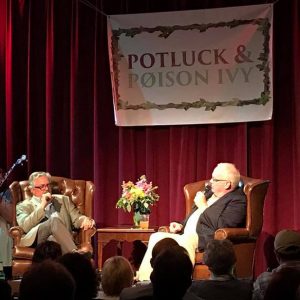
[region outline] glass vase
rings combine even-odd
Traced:
[[[148,229],[149,227],[149,216],[151,215],[147,214],[141,214],[140,224],[140,228],[143,229]]]
[[[133,215],[133,224],[134,226],[132,227],[136,228],[140,228],[140,225],[141,215],[139,211],[135,211]]]
[[[142,214],[138,211],[136,212],[134,212],[133,219],[134,228],[147,229],[149,228],[149,214]]]

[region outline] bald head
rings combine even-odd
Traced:
[[[223,179],[225,179],[231,182],[232,188],[233,189],[234,189],[238,186],[240,179],[240,173],[239,171],[234,164],[230,163],[226,163],[222,162],[224,163],[219,163],[215,168],[212,175],[213,175],[214,178]]]

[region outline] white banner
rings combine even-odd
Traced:
[[[116,125],[121,126],[196,124],[242,122],[268,120],[272,117],[273,100],[272,85],[272,29],[273,7],[269,4],[248,6],[186,11],[122,15],[112,15],[108,17],[108,40],[115,118]]]

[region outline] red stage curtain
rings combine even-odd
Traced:
[[[274,115],[272,121],[234,124],[117,128],[114,124],[106,30],[106,17],[98,11],[108,14],[131,13],[196,9],[265,3],[267,1],[187,1],[178,1],[90,0],[98,9],[93,9],[78,1],[65,0],[61,1],[0,0],[0,167],[7,168],[24,152],[28,157],[26,175],[37,170],[46,170],[55,175],[94,180],[96,187],[95,216],[98,226],[131,223],[131,216],[115,208],[116,201],[120,195],[121,180],[135,180],[143,173],[159,187],[160,201],[151,214],[151,225],[167,224],[172,220],[181,220],[184,216],[183,187],[186,183],[209,177],[214,166],[221,161],[235,162],[242,174],[254,177],[272,180],[265,207],[265,221],[258,249],[257,273],[263,271],[266,264],[262,254],[265,239],[283,228],[300,229],[300,143],[300,126],[298,120],[300,116],[300,51],[299,4],[298,0],[278,1],[274,7]]]

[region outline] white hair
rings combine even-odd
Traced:
[[[222,162],[217,165],[217,168],[220,168],[224,174],[225,177],[231,182],[232,186],[233,189],[237,187],[239,183],[240,179],[240,173],[239,171],[234,164]]]
[[[34,180],[40,177],[46,176],[49,179],[49,183],[51,181],[51,177],[50,173],[41,171],[36,171],[38,172],[33,172],[29,177],[28,182],[29,180],[29,187],[32,188],[34,187]]]

